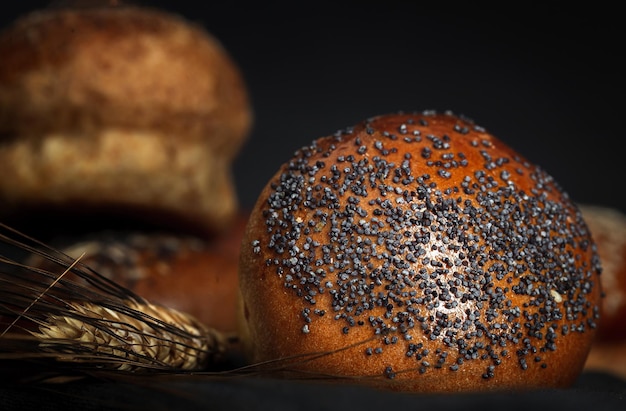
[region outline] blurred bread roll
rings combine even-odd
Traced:
[[[245,83],[238,66],[221,43],[201,26],[164,11],[142,7],[43,8],[24,16],[0,32],[0,175],[0,212],[32,214],[40,210],[55,210],[120,214],[147,221],[158,220],[160,225],[183,225],[211,232],[224,229],[237,212],[237,200],[230,169],[232,161],[250,131],[253,115]]]
[[[579,207],[596,243],[602,266],[602,281],[604,296],[602,303],[602,312],[598,330],[597,341],[626,341],[626,215],[613,208],[603,206],[584,204]]]
[[[596,243],[602,266],[602,281],[604,297],[602,301],[602,312],[596,337],[590,353],[585,364],[585,369],[613,373],[626,379],[626,215],[614,208],[599,205],[583,204],[580,209]]]
[[[240,212],[228,230],[209,239],[191,235],[161,231],[105,231],[89,233],[81,237],[74,236],[58,240],[53,246],[82,264],[155,304],[162,305],[189,314],[205,325],[229,335],[235,335],[237,329],[236,306],[238,285],[237,270],[241,240],[247,217],[246,213]],[[38,255],[31,255],[25,263],[29,266],[60,274],[65,267]]]

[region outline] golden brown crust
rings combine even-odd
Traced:
[[[285,163],[266,186],[252,212],[243,242],[240,263],[241,329],[253,362],[284,359],[276,363],[298,372],[352,376],[379,387],[422,392],[476,391],[568,386],[580,373],[593,338],[600,302],[599,263],[581,214],[551,177],[471,121],[453,115],[428,112],[380,116],[314,142]]]
[[[206,140],[221,155],[232,157],[246,135],[250,120],[247,94],[239,70],[220,43],[202,28],[171,14],[146,8],[121,7],[117,8],[38,11],[19,20],[0,37],[3,62],[0,72],[1,95],[3,110],[2,133],[37,136],[46,133],[62,132],[70,134],[110,128],[154,130],[175,141],[193,139]]]
[[[42,10],[21,18],[0,35],[0,53],[3,57],[0,74],[0,171],[4,177],[0,183],[0,191],[5,207],[42,204],[63,207],[76,201],[86,204],[141,208],[145,206],[185,218],[210,228],[223,227],[237,207],[229,166],[251,128],[252,114],[245,84],[237,66],[220,43],[204,29],[177,16],[148,8],[114,7],[104,8]]]

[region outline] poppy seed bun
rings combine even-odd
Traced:
[[[318,140],[296,152],[267,183],[253,209],[244,235],[240,257],[241,333],[251,362],[262,362],[283,359],[270,365],[283,368],[283,376],[334,375],[388,389],[418,392],[446,392],[529,389],[535,387],[565,387],[572,383],[581,371],[594,336],[600,301],[600,266],[594,243],[578,209],[550,176],[470,120],[448,113],[384,114]]]
[[[237,201],[230,168],[232,160],[247,136],[251,126],[252,114],[244,82],[237,66],[219,42],[201,27],[174,15],[148,8],[128,7],[43,9],[22,17],[0,34],[0,174],[0,196],[2,207],[9,211],[28,209],[114,210],[121,213],[130,212],[136,217],[179,221],[207,230],[223,229],[236,212]]]

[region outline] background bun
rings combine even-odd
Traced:
[[[577,207],[549,175],[468,119],[447,113],[384,114],[320,139],[296,152],[266,184],[253,210],[243,239],[240,263],[241,329],[252,362],[272,361],[270,367],[283,367],[284,375],[333,375],[392,389],[425,392],[447,392],[559,387],[569,386],[580,373],[593,340],[600,309],[600,266],[594,243]]]
[[[621,341],[626,342],[626,216],[619,211],[609,207],[586,204],[579,206],[595,241],[602,264],[602,281],[605,297],[602,302],[602,316],[599,323],[597,341]]]
[[[595,340],[585,366],[586,370],[602,371],[615,374],[626,379],[626,216],[618,210],[611,207],[587,204],[579,205],[587,224],[597,245],[602,265],[602,282],[604,293],[604,297],[602,301],[602,312]]]
[[[175,15],[147,8],[128,7],[46,9],[31,13],[18,20],[0,34],[0,174],[0,205],[7,212],[35,213],[30,208],[50,210],[55,208],[76,213],[94,209],[111,213],[132,214],[133,218],[171,223],[184,223],[197,229],[212,231],[224,228],[237,211],[237,201],[230,170],[231,162],[251,129],[252,113],[246,88],[239,69],[220,43],[204,29]]]
[[[230,336],[235,336],[237,331],[236,307],[237,303],[237,271],[241,239],[248,214],[240,212],[227,231],[210,239],[179,233],[152,231],[107,231],[95,232],[82,236],[56,240],[54,247],[73,258],[80,258],[80,263],[153,303],[191,315],[204,325]],[[27,266],[41,268],[58,274],[64,269],[49,259],[33,254],[26,261]]]

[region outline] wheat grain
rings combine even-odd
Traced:
[[[152,368],[176,370],[198,370],[209,362],[215,361],[224,354],[226,347],[225,338],[218,332],[206,327],[190,316],[169,308],[127,300],[124,305],[114,308],[88,302],[71,302],[62,314],[50,314],[40,323],[38,331],[31,334],[41,341],[39,345],[42,350],[58,354],[57,359],[61,361],[97,363],[100,367],[107,367],[122,371],[134,371]]]

